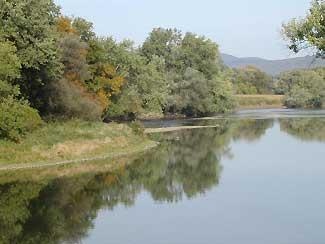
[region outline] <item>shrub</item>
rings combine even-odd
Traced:
[[[279,77],[278,82],[278,91],[282,92],[286,95],[285,104],[286,106],[294,108],[319,108],[324,106],[325,98],[324,68],[319,68],[312,70],[298,70],[284,73]]]
[[[49,111],[51,115],[53,115],[69,119],[74,118],[86,120],[91,121],[97,121],[101,120],[103,109],[98,101],[89,93],[81,86],[68,81],[66,79],[62,79],[50,85],[49,90]]]
[[[0,103],[0,139],[7,139],[15,141],[19,141],[23,135],[34,130],[42,124],[42,120],[37,111],[29,106],[26,102],[18,101],[12,98],[3,99]]]
[[[317,95],[314,95],[305,88],[301,88],[301,87],[296,86],[286,95],[285,100],[285,104],[287,107],[294,108],[304,108],[311,107],[315,108],[323,106],[322,105],[320,98],[319,99]]]

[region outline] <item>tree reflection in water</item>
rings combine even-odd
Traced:
[[[161,134],[158,138],[162,144],[155,150],[137,159],[131,164],[116,171],[96,174],[89,173],[78,176],[44,180],[38,182],[25,180],[8,183],[0,185],[0,243],[19,243],[23,244],[50,243],[75,243],[86,237],[88,232],[93,226],[93,222],[99,210],[104,208],[112,209],[118,204],[129,206],[133,205],[138,194],[143,191],[149,192],[155,201],[166,202],[173,202],[180,201],[183,197],[192,198],[218,185],[222,170],[220,162],[223,157],[232,155],[229,146],[231,141],[241,139],[254,140],[259,138],[264,134],[266,129],[273,125],[273,120],[220,120],[220,127],[215,128],[192,130],[185,130],[171,133]]]
[[[280,119],[280,124],[281,130],[286,132],[291,135],[302,140],[307,141],[315,141],[324,142],[325,140],[325,119],[323,118],[299,118],[297,119]]]

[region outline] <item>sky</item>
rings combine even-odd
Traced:
[[[185,32],[189,31],[209,38],[218,43],[221,52],[240,57],[259,57],[269,59],[281,59],[293,57],[282,38],[280,32],[282,23],[292,18],[305,16],[310,4],[310,0],[90,0],[55,0],[62,8],[62,13],[69,16],[77,16],[85,18],[93,22],[97,34],[101,36],[113,36],[116,40],[131,39],[139,46],[145,39],[154,27],[177,28]]]

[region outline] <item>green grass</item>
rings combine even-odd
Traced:
[[[68,122],[58,122],[49,124],[28,135],[18,144],[10,141],[0,140],[0,166],[3,167],[7,165],[34,164],[51,163],[60,162],[68,160],[80,160],[105,157],[113,157],[116,155],[124,155],[129,152],[140,151],[155,143],[143,136],[135,134],[127,125],[114,123],[108,124],[97,122],[70,121]]]
[[[242,109],[246,109],[251,108],[249,109],[258,108],[281,108],[285,105],[283,105],[284,96],[280,95],[236,95],[237,104],[237,108]]]

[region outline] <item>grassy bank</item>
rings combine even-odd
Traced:
[[[280,95],[236,95],[237,104],[237,108],[239,109],[243,109],[268,108],[281,108],[284,106],[283,103],[284,96]]]
[[[27,136],[18,144],[10,141],[0,140],[0,167],[4,168],[7,166],[20,168],[25,165],[28,167],[45,164],[51,164],[78,161],[82,162],[93,159],[98,159],[108,157],[114,157],[142,151],[155,145],[156,144],[145,137],[146,136],[136,134],[132,129],[125,125],[113,123],[109,124],[92,122],[71,121],[63,123],[55,123],[49,124]]]

